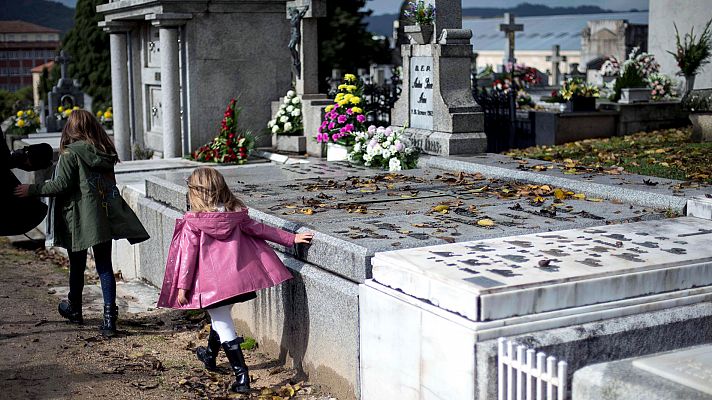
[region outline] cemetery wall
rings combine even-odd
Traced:
[[[681,34],[689,33],[692,26],[697,34],[701,33],[705,23],[712,17],[709,0],[649,0],[649,52],[656,56],[656,60],[661,64],[661,72],[675,77],[679,70],[673,57],[667,51],[675,51],[675,28],[673,24],[677,24]],[[706,88],[712,88],[712,67],[708,66],[696,77],[695,89]]]

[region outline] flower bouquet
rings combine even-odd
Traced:
[[[664,74],[660,73],[652,73],[648,78],[648,83],[651,90],[651,99],[655,101],[659,101],[671,98],[676,94],[673,88],[674,84],[672,79],[668,76]]]
[[[40,122],[39,115],[32,109],[23,110],[17,111],[16,115],[12,117],[13,121],[8,133],[14,135],[25,136],[36,131],[40,126]]]
[[[113,127],[113,112],[112,107],[109,107],[105,110],[101,110],[97,111],[96,115],[99,120],[106,129],[112,129]]]
[[[595,85],[589,84],[580,78],[570,78],[564,82],[559,93],[560,93],[561,97],[569,103],[568,106],[570,112],[584,112],[595,111],[595,100],[600,94],[599,88]]]
[[[77,106],[73,106],[72,108],[61,106],[60,105],[57,109],[57,114],[56,112],[55,116],[58,121],[65,121],[74,110],[78,110],[81,108]]]
[[[431,4],[425,5],[425,0],[419,0],[417,1],[410,1],[406,6],[403,12],[403,16],[410,19],[414,22],[419,25],[429,25],[433,24],[436,12],[435,7]]]
[[[301,103],[300,99],[293,90],[289,90],[286,95],[277,113],[272,120],[269,121],[267,126],[273,134],[294,135],[303,133],[303,127]]]
[[[414,168],[416,167],[418,158],[418,151],[415,147],[411,146],[408,140],[403,137],[403,130],[396,132],[389,128],[377,127],[372,125],[365,131],[360,131],[355,133],[354,138],[354,145],[352,149],[349,153],[349,160],[356,163],[361,163],[367,166],[372,166],[395,171]]]
[[[215,137],[212,141],[202,146],[191,154],[192,159],[203,162],[230,163],[244,164],[247,160],[248,156],[254,147],[254,137],[248,132],[239,132],[237,125],[237,121],[241,108],[237,107],[236,101],[233,97],[228,105],[221,123],[221,129],[219,135]]]
[[[352,74],[346,74],[344,78],[344,82],[338,86],[338,92],[335,98],[335,103],[324,108],[326,112],[325,118],[318,129],[316,138],[319,143],[327,143],[331,142],[350,147],[354,145],[354,132],[363,130],[366,118],[360,105],[362,102],[362,83]]]

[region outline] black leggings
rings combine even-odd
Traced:
[[[116,282],[113,272],[111,256],[112,246],[111,241],[98,244],[92,247],[97,271],[100,279],[104,302],[106,304],[114,304],[116,297]],[[67,298],[73,303],[78,304],[82,304],[82,295],[84,284],[84,272],[86,267],[87,255],[87,250],[75,252],[69,252],[70,270],[70,290]]]

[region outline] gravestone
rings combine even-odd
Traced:
[[[79,82],[68,77],[68,66],[71,58],[63,49],[54,61],[60,65],[61,76],[59,80],[48,94],[47,101],[48,114],[45,120],[45,124],[39,132],[56,132],[61,131],[63,124],[58,118],[58,107],[62,106],[66,109],[70,109],[76,106],[83,108],[84,104],[84,97]]]
[[[557,87],[561,84],[561,72],[559,67],[561,62],[567,62],[567,56],[561,56],[560,51],[560,45],[557,44],[552,47],[552,55],[545,57],[547,61],[551,62],[551,78],[550,85]]]
[[[515,38],[516,32],[523,31],[524,28],[522,24],[515,24],[515,15],[505,12],[504,17],[505,22],[499,26],[499,30],[505,33],[507,40],[507,44],[505,48],[505,57],[503,61],[503,66],[509,64],[516,65],[515,48]]]
[[[484,117],[480,108],[474,101],[470,76],[472,52],[470,41],[472,34],[470,30],[462,29],[461,6],[460,1],[450,0],[436,0],[431,2],[436,8],[435,31],[430,43],[422,44],[403,44],[401,51],[403,59],[403,91],[392,112],[393,126],[405,129],[405,133],[424,153],[440,155],[471,154],[485,152],[487,142],[483,129]]]
[[[286,3],[286,14],[290,24],[290,40],[288,46],[292,59],[292,68],[295,85],[295,90],[302,102],[302,116],[304,135],[295,137],[275,135],[273,143],[279,150],[296,149],[300,152],[307,151],[310,155],[321,157],[325,155],[325,147],[315,140],[317,132],[322,120],[324,107],[330,103],[325,94],[319,93],[318,44],[317,22],[319,18],[326,17],[326,0],[293,0]]]

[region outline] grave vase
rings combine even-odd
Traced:
[[[416,43],[421,45],[430,43],[434,31],[434,27],[431,23],[430,25],[413,25],[405,26],[405,33]]]
[[[330,141],[327,145],[327,161],[343,161],[348,160],[349,147],[336,143],[331,143]]]
[[[300,153],[306,153],[307,138],[303,136],[303,132],[296,132],[298,133],[280,134],[274,134],[272,142],[273,145],[278,151]]]
[[[691,120],[693,126],[691,140],[698,143],[705,142],[712,142],[712,112],[704,112],[702,113],[691,113],[689,116],[690,122]]]
[[[618,103],[626,104],[646,102],[649,102],[651,97],[651,89],[647,88],[623,88],[621,91],[621,98]]]
[[[690,75],[685,75],[685,81],[683,97],[689,93],[694,89],[696,75],[692,74]]]
[[[596,112],[596,97],[590,97],[574,96],[571,100],[567,102],[566,112]]]

